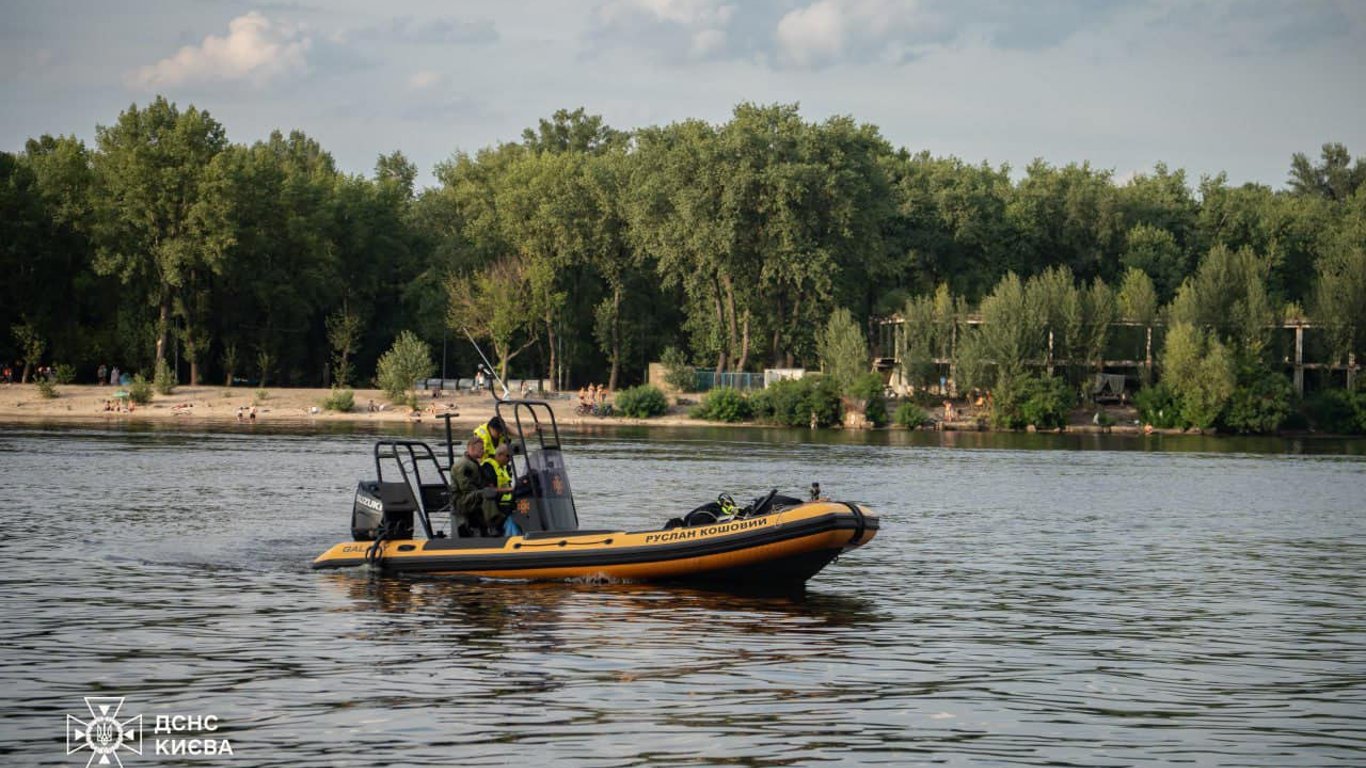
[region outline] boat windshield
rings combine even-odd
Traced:
[[[509,427],[520,458],[519,477],[515,518],[525,531],[570,531],[578,529],[579,524],[554,414],[549,404],[541,401],[513,400],[499,402],[497,412]],[[504,409],[510,409],[511,414],[504,414]],[[522,478],[526,479],[525,485],[519,484]]]

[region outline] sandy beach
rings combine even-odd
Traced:
[[[122,387],[87,385],[57,385],[58,397],[44,400],[33,383],[0,385],[0,421],[40,421],[67,420],[87,423],[170,420],[188,423],[226,423],[250,420],[249,411],[255,405],[257,423],[281,423],[295,425],[334,423],[441,423],[440,415],[454,412],[453,424],[470,428],[494,416],[494,401],[488,393],[445,393],[437,399],[420,392],[417,416],[405,407],[391,405],[382,391],[373,389],[354,389],[355,411],[344,413],[324,410],[322,404],[331,390],[318,388],[267,388],[262,399],[255,389],[214,386],[178,386],[171,395],[155,395],[148,405],[134,405],[132,411],[106,410],[106,401],[118,406],[113,394]],[[673,406],[667,415],[647,420],[614,417],[604,418],[574,414],[577,398],[549,399],[560,426],[623,424],[647,424],[665,426],[724,426],[687,417],[687,406]],[[372,402],[377,410],[368,409]]]
[[[319,388],[267,388],[262,398],[255,389],[214,386],[178,386],[171,395],[155,395],[150,404],[120,411],[114,396],[122,387],[87,385],[57,385],[58,397],[44,400],[35,385],[0,384],[0,422],[61,421],[116,424],[134,421],[175,421],[183,423],[222,424],[250,420],[250,409],[256,407],[255,422],[303,427],[333,423],[407,423],[442,424],[442,414],[453,413],[452,424],[470,429],[494,416],[494,401],[487,392],[444,393],[438,399],[420,391],[416,414],[405,407],[392,405],[381,390],[354,389],[355,410],[348,412],[327,411],[321,406],[331,390]],[[688,395],[689,401],[672,405],[665,415],[649,419],[576,415],[577,398],[572,395],[564,398],[548,398],[560,427],[631,425],[671,427],[734,427],[755,426],[754,421],[729,424],[692,418],[687,414],[699,395]],[[1134,421],[1136,414],[1131,407],[1106,409],[1119,422],[1108,428],[1092,425],[1090,409],[1075,410],[1066,431],[1138,434],[1144,431]],[[946,424],[937,409],[930,414],[935,423],[926,427],[955,431],[977,431],[985,429],[986,412],[963,404],[956,411],[954,420]],[[1163,434],[1181,434],[1181,430],[1153,430]],[[109,401],[117,410],[105,410]]]

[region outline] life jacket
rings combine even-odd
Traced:
[[[497,487],[512,487],[512,478],[509,469],[500,464],[493,458],[485,458],[481,463],[491,466],[495,474]],[[510,492],[499,495],[499,503],[511,503],[513,498],[513,493]]]
[[[498,444],[502,442],[507,442],[507,438],[505,434],[500,438],[499,443],[495,443],[487,424],[480,424],[474,431],[474,435],[482,440],[484,445],[484,456],[486,460],[492,460]]]

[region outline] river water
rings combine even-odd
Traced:
[[[572,437],[570,470],[584,527],[648,528],[723,491],[750,497],[776,486],[796,495],[816,479],[831,496],[870,503],[882,515],[883,531],[870,546],[843,557],[810,582],[804,595],[761,597],[642,585],[488,584],[309,570],[310,558],[346,535],[354,480],[371,474],[371,433],[203,432],[158,428],[115,430],[0,426],[0,478],[8,530],[0,541],[0,752],[14,765],[81,765],[91,753],[65,754],[64,718],[89,718],[82,696],[124,696],[122,716],[144,715],[146,754],[117,753],[125,765],[909,765],[1366,765],[1366,461],[1361,443],[882,433],[866,437],[789,431],[612,431]],[[229,741],[233,757],[157,755],[151,747],[156,716],[214,715],[219,729],[191,735]]]

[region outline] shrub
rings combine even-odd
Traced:
[[[355,407],[354,394],[351,389],[343,389],[334,387],[331,391],[330,395],[322,401],[322,406],[325,410],[343,412],[343,413],[352,411]]]
[[[761,421],[773,421],[774,409],[773,394],[770,388],[756,391],[750,394],[747,398],[752,418]]]
[[[1066,426],[1069,412],[1076,402],[1071,388],[1062,377],[1029,377],[1022,383],[1023,397],[1021,405],[1021,413],[1026,424],[1041,429],[1060,429]]]
[[[74,366],[65,363],[56,365],[54,374],[56,382],[54,383],[65,385],[74,383],[76,379],[76,370]]]
[[[144,405],[151,403],[153,396],[153,385],[140,373],[133,377],[132,381],[128,388],[129,396],[133,403]]]
[[[708,392],[701,404],[694,409],[692,414],[695,418],[732,423],[742,421],[751,417],[752,411],[749,403],[739,391],[729,387],[721,387]]]
[[[258,388],[254,394],[254,402],[259,405],[265,402],[269,399],[269,393],[267,389],[263,388]]]
[[[1142,388],[1135,396],[1134,403],[1142,422],[1159,428],[1170,429],[1181,425],[1180,404],[1171,390],[1164,382]]]
[[[58,395],[54,381],[47,377],[39,377],[36,381],[36,385],[39,395],[44,399],[55,399]]]
[[[174,376],[165,360],[163,359],[156,363],[154,375],[153,385],[157,393],[163,395],[169,395],[173,393],[176,383]]]
[[[1355,393],[1345,390],[1333,389],[1321,391],[1306,399],[1304,406],[1304,412],[1315,429],[1336,434],[1353,434],[1366,433],[1366,424],[1362,418],[1366,413],[1366,398],[1360,393]]]
[[[411,406],[417,401],[413,391],[417,381],[430,375],[435,369],[428,345],[415,334],[405,330],[400,333],[391,347],[379,360],[377,368],[377,383],[393,403],[407,403]]]
[[[671,387],[681,392],[692,392],[696,390],[696,368],[691,364],[683,351],[671,346],[665,349],[661,356],[661,361],[665,370],[665,382]]]
[[[841,415],[840,391],[835,381],[829,377],[817,375],[809,375],[801,379],[776,381],[766,389],[762,399],[753,409],[763,420],[784,426],[807,427],[814,421],[817,426],[829,426],[839,422]]]
[[[1238,370],[1237,385],[1228,400],[1220,420],[1222,426],[1239,433],[1267,433],[1277,431],[1291,413],[1294,393],[1292,384],[1284,374],[1271,370],[1258,361],[1241,364]]]
[[[866,418],[876,426],[884,426],[888,420],[883,381],[881,376],[873,371],[857,377],[847,391],[851,398],[864,402],[864,410]]]
[[[1032,425],[1040,429],[1055,429],[1065,427],[1068,414],[1075,400],[1071,389],[1063,378],[1026,376],[1005,383],[994,393],[992,421],[998,428],[1017,429]]]
[[[621,415],[633,418],[649,418],[662,415],[667,412],[668,404],[666,397],[658,388],[650,385],[642,385],[621,391],[615,397],[615,408]]]
[[[893,422],[899,426],[910,429],[914,429],[930,420],[928,413],[916,403],[907,401],[900,404],[896,409],[893,415]]]

